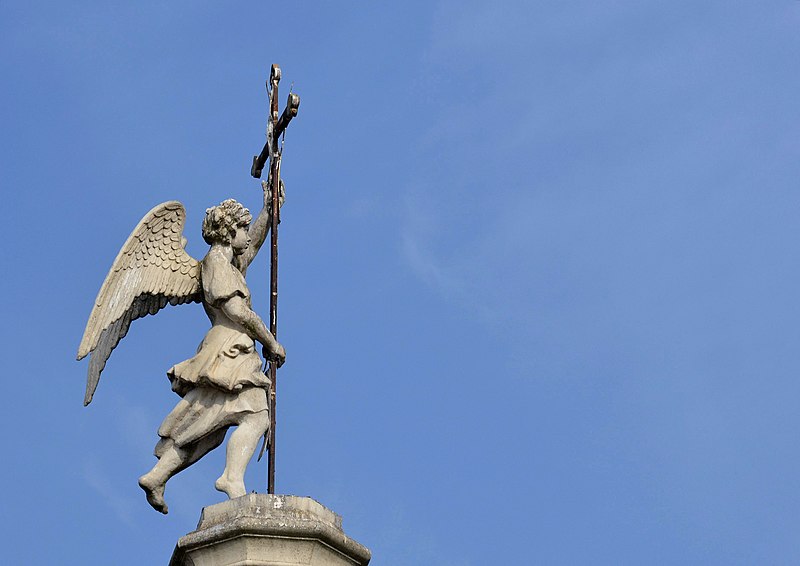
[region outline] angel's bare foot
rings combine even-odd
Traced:
[[[138,479],[139,485],[145,492],[148,503],[156,510],[164,514],[168,514],[168,507],[164,499],[164,494],[165,484],[151,480],[147,474]]]
[[[243,481],[235,482],[236,481],[231,481],[224,475],[216,480],[215,487],[218,491],[226,493],[230,499],[242,496],[246,494],[246,490]]]

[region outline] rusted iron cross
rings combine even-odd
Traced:
[[[267,140],[260,154],[252,158],[251,175],[255,178],[261,178],[263,168],[268,160],[270,165],[268,180],[271,191],[272,204],[270,280],[270,330],[277,340],[278,261],[278,225],[280,221],[280,163],[282,151],[278,141],[291,120],[297,115],[300,100],[298,95],[289,93],[286,107],[282,114],[278,115],[278,84],[281,78],[281,70],[277,64],[272,64],[270,75],[266,85],[269,97],[270,108],[267,126]],[[275,471],[276,449],[275,439],[276,421],[276,394],[277,380],[276,375],[277,367],[275,363],[269,363],[268,375],[272,383],[269,397],[270,421],[269,439],[265,439],[269,446],[268,459],[268,494],[275,494]]]

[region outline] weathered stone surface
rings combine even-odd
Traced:
[[[180,539],[170,562],[170,566],[357,566],[367,566],[371,557],[369,550],[346,535],[342,529],[342,518],[311,498],[285,495],[258,494],[254,493],[204,508],[197,529]]]
[[[247,494],[244,482],[245,470],[261,438],[274,432],[270,416],[272,380],[262,372],[262,362],[256,350],[256,342],[263,345],[262,353],[270,362],[271,373],[285,361],[285,350],[253,309],[244,273],[264,243],[273,218],[271,191],[263,182],[264,206],[254,222],[250,212],[234,199],[228,199],[206,210],[202,231],[204,240],[211,246],[204,259],[198,262],[184,250],[182,234],[186,215],[183,205],[176,201],[163,202],[146,214],[124,244],[99,292],[78,351],[78,359],[91,355],[84,404],[91,401],[103,370],[112,351],[126,334],[132,322],[172,304],[202,302],[211,324],[194,356],[175,365],[166,372],[173,390],[182,398],[161,424],[154,453],[158,460],[151,470],[138,479],[152,508],[164,513],[169,512],[164,496],[166,483],[176,474],[194,463],[223,442],[229,427],[238,427],[229,437],[225,470],[213,485],[233,499]]]

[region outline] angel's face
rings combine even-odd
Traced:
[[[239,225],[236,228],[231,241],[231,246],[235,255],[240,255],[246,251],[250,244],[250,240],[248,233],[247,226]]]

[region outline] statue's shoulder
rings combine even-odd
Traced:
[[[236,268],[224,254],[224,253],[212,247],[201,261],[202,270],[204,274],[207,272],[211,273],[238,272]]]
[[[204,257],[201,261],[201,263],[204,267],[207,266],[212,267],[223,266],[230,263],[225,257],[223,253],[216,249],[212,247]]]
[[[223,253],[212,248],[202,260],[201,279],[206,302],[213,305],[217,304],[220,300],[229,298],[235,294],[247,298],[249,294],[244,278],[241,273],[228,259]]]

